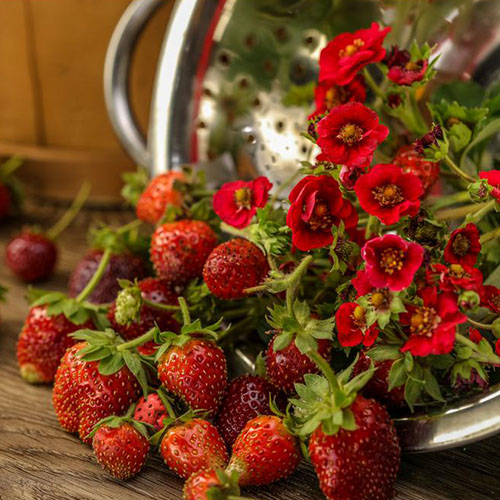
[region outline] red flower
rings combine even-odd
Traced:
[[[387,55],[384,62],[386,63],[389,69],[387,76],[390,80],[399,85],[407,86],[422,80],[424,78],[428,65],[428,61],[426,60],[411,61],[410,53],[406,50],[400,50],[397,46],[393,46]]]
[[[480,238],[480,234],[475,224],[469,223],[463,228],[458,229],[452,232],[444,251],[444,259],[448,262],[454,264],[454,263],[464,265],[473,266],[476,262],[481,249]]]
[[[328,80],[320,81],[315,89],[315,101],[316,109],[315,113],[322,113],[336,106],[350,102],[359,102],[363,103],[366,99],[366,89],[363,76],[358,74],[350,83],[344,86],[335,84],[335,82]]]
[[[371,283],[365,270],[358,270],[356,276],[351,279],[351,283],[354,287],[358,293],[358,297],[361,296],[366,295],[372,292],[375,288]]]
[[[478,269],[468,265],[452,264],[449,267],[442,264],[433,264],[427,271],[428,282],[437,285],[441,290],[450,291],[470,290],[479,291],[482,286],[483,278],[482,274]]]
[[[365,167],[370,164],[375,150],[380,143],[386,138],[389,132],[388,128],[380,124],[376,113],[358,102],[351,102],[331,109],[329,113],[317,123],[316,130],[318,135],[317,143],[325,156],[330,162],[355,167]]]
[[[480,172],[478,176],[482,179],[486,179],[489,185],[493,188],[490,194],[500,202],[500,170],[493,170],[485,172]]]
[[[250,182],[238,181],[226,183],[215,194],[213,198],[213,206],[216,213],[223,221],[232,226],[240,229],[249,225],[258,208],[264,207],[268,200],[268,193],[272,185],[266,177],[260,177]]]
[[[412,174],[405,174],[397,165],[387,164],[380,164],[374,166],[368,173],[359,177],[354,187],[355,192],[362,208],[369,214],[378,217],[383,224],[390,225],[399,221],[402,216],[408,215],[413,216],[418,213],[420,206],[419,198],[423,193],[422,185],[418,177]]]
[[[424,192],[425,196],[437,180],[440,174],[439,163],[427,160],[418,155],[412,145],[406,145],[399,149],[394,158],[393,163],[401,168],[404,173],[411,173],[415,175],[420,179]]]
[[[481,300],[481,306],[488,308],[491,311],[500,314],[500,289],[494,286],[490,285],[486,285],[481,288],[479,292]]]
[[[367,347],[372,346],[378,336],[379,331],[375,324],[367,327],[364,308],[353,302],[342,303],[335,315],[339,343],[344,347],[355,346],[362,344]]]
[[[320,64],[319,81],[331,80],[338,85],[345,85],[351,82],[362,68],[371,63],[380,61],[385,57],[386,50],[381,46],[390,28],[385,28],[381,30],[377,23],[373,23],[369,29],[365,29],[359,30],[353,33],[343,33],[337,36],[332,40],[328,44],[322,51],[320,55]]]
[[[499,338],[496,342],[495,347],[495,352],[497,356],[500,356],[500,340]]]
[[[473,342],[477,344],[481,343],[480,342],[483,338],[481,334],[476,328],[470,327],[469,330],[469,339]]]
[[[421,290],[420,295],[423,300],[423,306],[407,306],[408,312],[401,315],[400,320],[403,325],[408,325],[410,336],[402,348],[402,352],[410,351],[414,356],[421,356],[447,354],[453,349],[456,332],[456,325],[466,321],[466,316],[459,311],[455,294],[450,292],[438,293],[436,286]]]
[[[333,241],[332,226],[338,226],[342,220],[348,233],[356,229],[358,218],[357,214],[351,203],[343,198],[337,182],[330,176],[324,175],[322,176],[308,176],[302,179],[292,190],[289,197],[291,204],[287,216],[286,222],[292,231],[292,243],[300,250],[305,251],[330,245]]]
[[[394,234],[387,234],[383,236],[369,240],[362,249],[361,255],[366,262],[366,270],[367,276],[371,284],[378,288],[388,288],[394,291],[402,290],[410,285],[416,272],[423,262],[424,250],[421,246],[415,243],[409,242]]]

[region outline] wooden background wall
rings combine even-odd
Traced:
[[[18,153],[27,160],[20,173],[30,189],[40,195],[55,198],[71,198],[85,176],[93,183],[93,200],[101,202],[116,201],[121,182],[119,173],[134,166],[117,141],[106,113],[102,87],[102,74],[106,48],[114,27],[130,0],[2,0],[0,7],[0,157]],[[133,61],[131,86],[133,106],[144,130],[146,130],[156,62],[173,0],[165,0],[166,6],[156,14],[144,33]]]

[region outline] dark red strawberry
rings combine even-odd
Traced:
[[[217,240],[216,234],[206,223],[195,220],[183,220],[176,222],[167,223],[158,227],[152,237],[150,251],[151,260],[158,276],[168,281],[173,285],[184,285],[190,280],[201,276],[206,259],[216,244]]]
[[[184,500],[211,500],[216,497],[219,500],[245,500],[239,496],[240,492],[237,482],[237,474],[228,475],[223,470],[217,470],[207,469],[191,475],[186,482],[184,487],[183,496]]]
[[[6,263],[13,273],[20,279],[26,282],[33,282],[45,279],[52,274],[57,260],[58,251],[53,241],[43,234],[26,231],[15,236],[8,244],[6,250]]]
[[[248,240],[238,238],[218,245],[211,253],[205,263],[203,270],[203,278],[211,293],[220,299],[233,300],[245,297],[245,289],[259,285],[265,278],[270,270],[266,257],[259,248]]]
[[[227,385],[227,368],[226,359],[223,351],[214,341],[194,338],[186,341],[183,345],[172,345],[158,361],[158,375],[161,382],[168,392],[171,392],[185,401],[192,410],[203,410],[215,413],[219,407]]]
[[[23,379],[30,383],[48,383],[52,382],[62,357],[68,348],[72,346],[77,342],[69,334],[82,328],[93,328],[93,323],[89,321],[79,325],[72,322],[62,314],[50,315],[47,311],[47,305],[31,307],[24,324],[17,343],[17,357],[21,375]]]
[[[385,405],[390,409],[397,409],[406,406],[404,395],[405,384],[388,391],[389,382],[388,376],[394,360],[386,360],[384,361],[375,361],[374,363],[376,370],[373,376],[364,387],[361,392],[366,398],[373,398]],[[370,358],[362,351],[359,356],[358,361],[354,367],[353,374],[356,375],[369,369],[371,362]]]
[[[322,424],[313,432],[309,442],[309,454],[319,480],[321,489],[327,498],[331,500],[343,499],[358,500],[387,500],[395,497],[394,484],[399,468],[400,460],[400,448],[394,425],[384,407],[374,400],[369,400],[359,395],[349,408],[354,417],[356,430],[339,429],[336,433],[330,434],[325,433]]]
[[[11,206],[12,200],[11,196],[10,191],[6,185],[0,182],[0,218],[4,218],[9,214]]]
[[[163,428],[163,420],[169,416],[168,412],[163,403],[160,397],[157,393],[151,393],[146,398],[143,396],[138,400],[134,412],[134,420],[148,424],[154,427],[158,431]]]
[[[131,339],[139,337],[148,331],[156,325],[162,331],[179,331],[180,326],[173,316],[174,312],[161,310],[151,307],[144,303],[140,304],[138,313],[139,319],[138,321],[123,322],[120,313],[125,313],[121,309],[126,308],[128,304],[118,304],[118,318],[117,315],[117,302],[115,299],[110,308],[108,314],[112,327],[126,339]],[[178,305],[177,295],[172,289],[166,280],[149,277],[137,283],[142,299],[151,302],[163,305]]]
[[[293,473],[300,461],[301,455],[298,439],[289,432],[281,418],[275,416],[260,416],[248,421],[233,445],[233,452],[227,470],[229,472],[236,471],[239,475],[239,485],[243,486],[268,484],[281,479]]]
[[[181,477],[187,479],[193,474],[208,468],[224,468],[229,460],[225,444],[216,427],[204,419],[196,418],[170,427],[164,435],[161,442],[160,451],[165,463]]]
[[[110,261],[100,282],[88,298],[89,301],[95,303],[108,303],[113,301],[121,288],[117,280],[122,279],[130,280],[146,278],[147,273],[142,260],[138,257],[128,253],[116,254],[111,255]],[[102,250],[94,249],[89,251],[77,265],[71,275],[69,283],[69,295],[74,298],[83,290],[96,271],[103,254]]]
[[[270,407],[270,397],[276,397],[279,393],[264,378],[256,375],[246,374],[232,380],[222,403],[217,419],[217,426],[227,445],[231,447],[245,425],[250,420],[260,415],[271,415],[273,413]]]
[[[97,423],[102,419],[112,415],[122,415],[139,396],[140,388],[138,381],[126,366],[122,366],[119,370],[109,375],[103,375],[99,370],[99,363],[95,361],[83,361],[78,352],[89,345],[85,342],[80,342],[67,350],[56,373],[53,391],[53,403],[60,425],[69,432],[78,432],[81,440],[87,443],[90,442],[89,434]]]
[[[152,179],[138,200],[136,207],[136,213],[138,218],[144,221],[155,225],[163,216],[168,206],[181,207],[183,199],[182,194],[174,188],[175,181],[185,182],[186,178],[182,172],[171,171],[157,176]]]
[[[140,427],[126,421],[120,421],[120,419],[115,417],[108,422],[100,425],[92,439],[92,445],[96,458],[103,468],[113,476],[123,480],[134,476],[139,473],[145,464],[149,453],[150,446],[145,428],[140,431]],[[116,424],[112,421],[117,420]]]
[[[280,350],[275,350],[274,343],[278,335],[277,333],[270,341],[266,354],[266,366],[267,374],[272,384],[278,388],[289,394],[294,393],[294,384],[303,382],[305,373],[318,373],[318,369],[316,365],[306,354],[302,354],[295,343],[295,339],[287,346]],[[318,351],[328,362],[331,358],[332,341],[328,339],[317,339]]]

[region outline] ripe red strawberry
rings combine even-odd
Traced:
[[[274,343],[278,334],[277,333],[270,341],[266,354],[266,366],[267,374],[272,384],[278,388],[289,394],[294,393],[295,389],[293,384],[303,382],[305,374],[312,373],[318,373],[318,369],[316,365],[306,354],[302,354],[295,343],[295,339],[286,347],[280,350],[274,350]],[[324,359],[329,361],[331,357],[332,342],[328,339],[317,339],[318,351]]]
[[[53,390],[53,403],[60,425],[68,432],[78,432],[81,440],[90,443],[89,434],[95,425],[102,419],[111,415],[121,415],[139,397],[140,389],[138,381],[125,365],[110,376],[101,374],[98,369],[99,363],[95,361],[83,361],[78,352],[89,344],[81,342],[67,350],[62,359],[56,374]]]
[[[161,442],[160,451],[165,463],[181,477],[187,479],[193,474],[207,468],[224,468],[229,460],[225,444],[216,427],[204,419],[196,418],[169,428],[163,437]]]
[[[53,272],[56,262],[58,252],[54,242],[45,235],[36,233],[29,231],[25,231],[15,236],[8,244],[6,250],[6,263],[13,273],[20,279],[26,282],[32,282],[41,280],[46,278]]]
[[[374,374],[361,391],[366,398],[371,398],[375,399],[391,409],[397,409],[406,406],[404,395],[405,384],[388,391],[389,380],[388,382],[388,376],[394,360],[386,360],[384,361],[375,361],[374,363],[376,370]],[[354,367],[353,374],[356,375],[369,369],[371,361],[364,351],[361,351],[358,361]]]
[[[121,289],[117,281],[119,279],[133,280],[145,278],[147,274],[143,263],[141,259],[128,253],[116,254],[111,255],[110,261],[100,282],[89,296],[87,300],[94,303],[108,303],[113,301],[118,293]],[[69,283],[69,293],[70,297],[76,297],[85,287],[94,274],[98,266],[103,254],[102,250],[93,249],[89,251],[77,265],[71,275]]]
[[[355,420],[356,430],[339,429],[335,434],[325,434],[322,424],[312,434],[309,443],[309,454],[319,480],[321,489],[327,498],[331,500],[345,499],[356,500],[387,500],[394,497],[394,482],[398,472],[400,460],[400,448],[394,425],[384,407],[374,400],[370,400],[358,395],[350,408]]]
[[[224,398],[217,419],[217,426],[227,445],[231,447],[245,425],[250,420],[260,415],[269,415],[273,414],[269,404],[270,398],[278,395],[277,390],[272,387],[267,380],[262,377],[249,374],[245,374],[232,380]]]
[[[96,458],[103,468],[113,476],[119,479],[127,479],[138,474],[143,467],[148,457],[150,446],[148,438],[138,430],[135,426],[130,423],[123,421],[116,426],[105,423],[99,427],[92,439],[92,445]]]
[[[410,146],[404,146],[399,149],[394,158],[393,163],[401,168],[404,173],[411,173],[417,176],[421,180],[424,191],[424,196],[429,193],[430,190],[440,175],[439,162],[434,162],[426,160],[416,153],[413,146],[409,145]]]
[[[162,331],[179,331],[180,326],[173,316],[174,312],[158,310],[145,304],[141,305],[139,311],[139,321],[134,321],[125,324],[117,320],[117,304],[115,300],[111,306],[108,313],[108,318],[113,328],[124,338],[128,340],[139,337],[148,331],[156,325]],[[178,305],[177,295],[165,280],[149,277],[137,283],[143,300],[165,305]],[[118,307],[118,315],[123,312],[120,309],[124,306],[120,304]]]
[[[152,179],[140,197],[137,203],[136,210],[137,218],[155,225],[161,219],[169,205],[181,207],[183,199],[182,194],[174,188],[175,181],[185,182],[186,178],[182,172],[171,171],[157,176]]]
[[[204,222],[195,220],[181,220],[181,221],[163,224],[157,228],[152,237],[150,251],[151,260],[158,276],[168,281],[173,285],[184,285],[193,278],[201,277],[204,263],[217,242],[217,237],[213,230]]]
[[[89,321],[78,325],[67,319],[63,314],[49,315],[47,311],[47,305],[32,307],[29,311],[18,340],[17,347],[17,357],[21,375],[23,379],[30,383],[49,383],[53,381],[58,366],[62,357],[68,348],[72,346],[77,342],[69,334],[82,328],[93,328],[93,323]]]
[[[261,284],[269,272],[269,266],[266,257],[259,248],[248,240],[238,238],[218,245],[211,253],[205,263],[203,270],[203,278],[211,293],[220,299],[233,300],[242,298],[246,296],[244,290]]]
[[[143,395],[137,402],[133,416],[134,420],[152,425],[158,431],[163,428],[163,420],[169,416],[168,412],[163,403],[160,397],[157,393],[151,393],[145,398]]]
[[[260,416],[248,421],[233,445],[233,452],[227,470],[239,472],[239,485],[243,486],[268,484],[281,479],[293,473],[300,461],[301,455],[297,437],[293,436],[285,426],[281,418],[274,416]]]
[[[192,410],[203,410],[215,413],[219,407],[227,385],[227,364],[223,350],[213,341],[202,339],[193,338],[180,345],[172,345],[158,361],[158,375],[161,382],[167,391],[176,395],[185,401]]]
[[[237,482],[237,475],[233,474],[229,475],[221,470],[215,470],[207,469],[191,475],[186,482],[184,487],[183,496],[184,500],[209,500],[216,498],[219,500],[236,500],[240,499],[240,491]],[[211,493],[215,490],[215,494]]]
[[[0,182],[0,218],[7,216],[10,210],[12,201],[12,197],[10,191],[6,185]]]

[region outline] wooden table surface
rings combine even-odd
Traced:
[[[0,306],[2,317],[0,331],[0,500],[137,500],[141,499],[170,500],[182,498],[182,481],[166,468],[158,458],[150,459],[146,468],[139,476],[127,482],[115,480],[106,474],[95,461],[91,449],[60,429],[51,404],[51,388],[47,386],[29,386],[19,378],[15,356],[15,343],[28,309],[24,299],[25,287],[13,278],[3,265],[0,272],[0,283],[9,286],[8,301]],[[397,485],[397,500],[500,500],[500,436],[456,450],[423,455],[408,455],[404,457]],[[71,228],[60,239],[61,253],[57,272],[49,282],[43,284],[44,288],[64,289],[70,271],[85,249],[85,233],[89,223],[101,220],[119,225],[130,218],[130,214],[117,211],[88,210],[79,216]],[[262,500],[310,500],[323,498],[311,468],[305,463],[292,477],[267,487],[245,490],[245,495]],[[24,222],[42,222],[45,227],[56,219],[58,210],[50,207],[36,209],[36,215],[7,223],[0,228],[0,253],[3,260],[5,244],[10,234]]]

